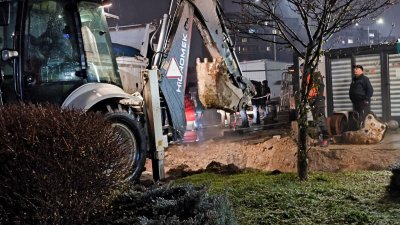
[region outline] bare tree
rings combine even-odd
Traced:
[[[292,48],[297,55],[304,60],[304,69],[301,81],[300,92],[296,99],[299,111],[298,123],[299,127],[298,148],[298,175],[301,180],[307,180],[308,176],[308,161],[307,130],[308,126],[307,117],[307,110],[308,98],[310,90],[313,86],[314,77],[313,76],[319,62],[323,49],[323,44],[333,35],[337,32],[355,23],[364,18],[373,18],[382,13],[385,8],[397,3],[398,0],[237,0],[232,2],[242,5],[242,12],[239,18],[235,21],[233,30],[238,31],[243,35],[282,45]],[[290,13],[294,14],[299,18],[301,26],[288,23],[286,19]],[[249,32],[249,26],[257,27]],[[307,75],[310,75],[309,82],[307,80]]]

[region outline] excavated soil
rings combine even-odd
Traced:
[[[241,169],[250,168],[267,171],[296,172],[296,157],[297,146],[294,139],[288,130],[280,129],[282,130],[263,130],[248,132],[237,132],[229,131],[229,135],[221,136],[221,132],[204,130],[202,135],[205,140],[177,145],[172,145],[166,150],[165,169],[167,176],[176,176],[176,171],[204,171],[210,163],[226,165],[230,164],[231,167]],[[400,140],[400,135],[394,134],[387,134],[382,143],[371,145],[354,145],[332,144],[327,147],[320,147],[318,146],[310,147],[309,154],[309,171],[326,171],[331,172],[346,171],[369,170],[383,170],[400,159]]]

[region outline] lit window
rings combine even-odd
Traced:
[[[248,39],[246,38],[242,38],[241,42],[243,43],[247,43],[248,41]]]
[[[272,50],[271,49],[270,46],[267,46],[266,48],[266,52],[267,50],[268,52]]]
[[[348,44],[353,44],[354,43],[353,39],[348,39]]]

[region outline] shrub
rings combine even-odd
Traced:
[[[390,178],[390,182],[387,188],[388,191],[390,196],[396,198],[400,198],[400,161],[398,161],[398,162],[390,166],[389,168],[392,172],[392,176]]]
[[[41,106],[19,104],[0,107],[0,224],[87,224],[91,219],[102,215],[111,201],[110,196],[111,192],[120,184],[125,171],[122,162],[123,146],[107,122],[103,120],[102,116],[92,113],[82,113],[70,110],[61,111],[59,107],[47,105]]]
[[[153,187],[149,189],[145,189],[138,186],[122,194],[116,198],[112,205],[112,211],[105,217],[95,222],[98,224],[110,224],[117,225],[130,224],[153,225],[163,224],[164,225],[202,225],[206,224],[225,225],[236,224],[233,213],[228,203],[226,196],[211,196],[207,194],[208,187],[204,186],[195,187],[191,185],[173,186],[169,185],[165,185],[160,187]]]

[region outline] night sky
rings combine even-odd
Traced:
[[[105,11],[118,16],[121,18],[118,20],[112,19],[108,19],[109,26],[111,27],[128,25],[149,23],[154,20],[159,21],[162,17],[164,13],[168,13],[170,4],[170,0],[113,0],[113,4],[111,8]],[[193,33],[191,45],[191,49],[189,55],[189,64],[188,77],[193,77],[192,73],[194,73],[196,63],[195,65],[196,58],[203,58],[207,56],[206,50],[201,46],[203,46],[201,38],[196,28],[193,28]],[[193,79],[189,78],[189,81],[193,81]]]
[[[106,9],[106,12],[119,16],[120,20],[110,19],[108,21],[110,27],[149,23],[155,20],[159,21],[164,13],[168,13],[169,10],[170,0],[113,0],[112,8]],[[376,24],[376,22],[371,20],[361,22],[360,25],[366,29],[367,26],[380,32],[382,36],[386,37],[389,36],[400,38],[400,3],[386,10],[380,17],[384,17],[384,24]],[[195,77],[193,76],[196,58],[203,58],[208,56],[207,51],[201,46],[203,46],[201,38],[196,29],[193,29],[192,43],[190,53],[188,77],[188,82],[194,82]],[[227,12],[235,12],[239,11],[237,4],[233,4],[231,0],[219,0],[226,13]],[[289,9],[285,14],[295,16]]]
[[[119,26],[126,25],[148,23],[155,19],[160,20],[162,17],[163,13],[167,13],[169,9],[170,0],[113,0],[113,6],[109,10],[110,13],[117,15],[121,18],[117,21],[118,20],[109,20],[109,25],[114,26],[118,24]],[[398,4],[387,10],[380,16],[384,18],[384,24],[377,25],[374,21],[365,21],[360,24],[365,26],[369,25],[371,29],[375,29],[379,31],[383,36],[388,36],[392,29],[392,36],[400,37],[400,5]],[[225,9],[225,11],[235,11],[235,7],[237,9],[237,4],[233,4],[231,0],[220,0],[221,4]]]
[[[108,12],[119,16],[120,20],[110,19],[108,21],[110,27],[149,23],[155,20],[159,21],[164,13],[168,13],[170,4],[170,0],[113,0],[113,4],[111,8],[105,10]],[[383,37],[391,36],[396,38],[400,38],[400,3],[387,10],[380,16],[384,18],[384,24],[376,24],[375,21],[370,20],[361,22],[360,24],[365,30],[367,26],[380,32]],[[208,57],[208,52],[201,46],[203,46],[201,38],[195,27],[193,32],[191,49],[189,55],[189,66],[188,77],[193,77],[192,73],[195,72],[196,58],[201,58]],[[239,11],[238,4],[233,4],[231,0],[219,0],[226,13],[227,12],[235,12]],[[293,13],[288,10],[284,15],[290,15],[294,17]]]
[[[155,19],[160,20],[164,13],[168,13],[170,1],[168,0],[113,0],[113,5],[109,8],[109,13],[120,16],[120,20],[109,20],[109,25],[114,27],[117,23],[120,26],[127,25],[148,23]]]

